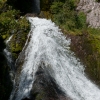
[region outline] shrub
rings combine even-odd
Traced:
[[[75,29],[79,29],[85,26],[85,22],[83,21],[86,21],[85,16],[82,15],[84,14],[79,14],[79,17],[78,15],[76,11],[75,12],[76,4],[75,0],[68,0],[64,2],[65,1],[61,2],[60,0],[59,1],[53,2],[50,8],[50,12],[51,12],[53,16],[52,19],[56,24],[64,28],[65,29],[71,30]]]

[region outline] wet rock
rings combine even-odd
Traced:
[[[32,90],[31,91],[31,96],[32,100],[71,100],[71,99],[65,96],[65,94],[57,84],[55,80],[54,81],[53,77],[51,77],[49,73],[46,69],[45,67],[45,69],[40,66],[46,66],[42,63],[44,65],[40,65],[38,70],[35,75],[35,79]]]
[[[9,98],[12,87],[12,83],[10,79],[9,73],[9,69],[10,70],[8,65],[7,64],[6,58],[5,57],[3,53],[4,52],[2,52],[5,47],[5,45],[1,36],[0,37],[0,47],[1,45],[0,50],[0,100],[8,100],[8,98]]]
[[[13,8],[20,10],[22,14],[23,15],[27,13],[35,13],[39,14],[40,12],[40,0],[7,0],[7,3],[12,6],[13,6]]]
[[[28,13],[24,16],[29,17],[38,17],[38,14],[34,13]]]
[[[28,98],[24,98],[26,99],[21,99],[24,100],[32,100]]]

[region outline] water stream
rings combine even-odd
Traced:
[[[100,89],[88,79],[84,73],[84,66],[80,63],[79,59],[76,59],[73,52],[70,51],[70,46],[69,48],[70,43],[70,39],[66,39],[66,38],[57,26],[50,20],[42,19],[35,17],[36,18],[29,17],[29,20],[31,24],[31,28],[30,32],[28,36],[28,39],[22,51],[23,52],[25,52],[25,56],[23,66],[22,64],[22,69],[18,78],[18,80],[14,80],[18,82],[17,86],[15,83],[15,86],[11,94],[10,99],[11,100],[21,100],[26,97],[29,97],[30,93],[31,90],[35,80],[35,74],[37,71],[42,61],[45,65],[46,66],[42,66],[42,68],[47,70],[50,76],[54,78],[55,81],[62,91],[73,100],[100,100]],[[19,55],[21,56],[22,53]]]

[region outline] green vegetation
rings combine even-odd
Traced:
[[[29,32],[29,24],[25,17],[20,15],[21,14],[19,10],[16,10],[11,7],[13,6],[8,5],[6,1],[7,0],[1,0],[0,3],[0,8],[1,6],[0,11],[1,11],[0,14],[0,34],[4,40],[8,38],[9,36],[13,34],[13,38],[12,38],[10,43],[9,44],[9,49],[10,49],[12,53],[16,53],[18,54],[22,49],[26,40],[28,32]]]
[[[29,24],[25,17],[20,15],[22,13],[18,10],[14,10],[12,6],[8,5],[6,0],[0,0],[0,100],[8,100],[10,93],[12,89],[12,85],[9,75],[10,68],[8,67],[7,62],[3,54],[3,49],[5,48],[5,44],[4,41],[9,38],[9,36],[13,35],[13,36],[8,46],[9,49],[12,53],[14,59],[16,59],[18,55],[22,49],[25,43],[27,36],[27,35],[29,31]]]
[[[83,29],[81,28],[86,27],[86,19],[85,14],[81,12],[79,13],[78,14],[75,10],[77,2],[74,0],[68,0],[64,2],[61,2],[63,1],[53,2],[50,8],[50,12],[52,15],[52,20],[58,25],[62,28],[65,29],[70,30]]]

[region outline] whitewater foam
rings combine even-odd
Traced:
[[[32,86],[34,82],[35,77],[34,77],[39,65],[43,62],[45,63],[45,65],[43,69],[47,69],[50,75],[54,78],[56,82],[61,88],[65,93],[68,96],[74,100],[100,100],[100,90],[88,79],[86,77],[84,73],[84,69],[83,65],[79,62],[79,59],[77,59],[74,57],[74,53],[70,51],[70,46],[69,48],[70,43],[70,39],[66,39],[66,38],[61,31],[51,20],[42,19],[35,17],[37,18],[33,18],[29,17],[29,20],[31,24],[31,28],[28,38],[30,38],[27,42],[23,50],[25,50],[25,58],[21,73],[19,80],[19,85],[14,87],[16,87],[16,89],[14,89],[11,95],[10,100],[21,100],[22,98],[29,97],[30,92],[32,88]],[[27,49],[26,47],[27,44]]]

